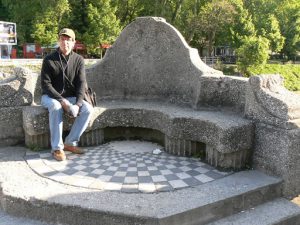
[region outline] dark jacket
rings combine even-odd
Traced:
[[[58,50],[44,57],[41,72],[41,80],[42,94],[46,94],[50,97],[56,99],[60,101],[65,97],[76,97],[76,104],[81,105],[83,100],[86,87],[86,79],[84,61],[83,57],[73,51],[70,53],[68,61],[66,59]],[[65,74],[68,79],[65,78],[63,74],[63,69],[65,72]]]

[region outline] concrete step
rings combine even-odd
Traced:
[[[15,148],[0,149],[0,208],[9,214],[43,221],[56,224],[85,225],[139,225],[201,225],[224,218],[244,210],[250,209],[281,196],[281,179],[269,176],[255,170],[238,172],[220,179],[189,188],[184,188],[179,190],[154,193],[127,193],[115,191],[104,191],[67,185],[40,176],[32,171],[26,163],[23,157],[25,152],[23,147]]]
[[[300,207],[297,205],[283,198],[279,198],[272,201],[263,204],[258,206],[228,217],[215,222],[210,223],[207,225],[267,225],[300,225]]]

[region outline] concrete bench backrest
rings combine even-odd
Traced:
[[[140,17],[130,24],[123,30],[118,38],[111,48],[107,50],[106,54],[102,61],[87,70],[88,84],[93,87],[101,98],[110,99],[157,99],[180,104],[183,103],[193,106],[197,103],[200,93],[200,77],[204,75],[222,75],[222,72],[212,69],[202,62],[199,56],[197,49],[190,48],[180,33],[174,27],[167,23],[162,18],[148,17]]]

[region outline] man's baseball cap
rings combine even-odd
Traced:
[[[64,28],[59,32],[59,36],[64,35],[71,37],[74,41],[75,39],[75,34],[73,30],[68,28]]]

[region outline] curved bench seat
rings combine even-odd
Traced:
[[[110,127],[128,127],[152,129],[161,132],[164,136],[164,146],[166,151],[178,155],[189,156],[197,151],[195,143],[205,143],[205,148],[206,158],[211,164],[216,166],[240,168],[244,165],[252,146],[254,130],[253,122],[242,117],[232,112],[205,110],[194,110],[190,108],[173,105],[162,102],[146,101],[115,101],[111,100],[99,102],[94,111],[89,127],[82,138],[84,140],[81,145],[95,145],[103,143],[104,139],[104,134],[103,129]],[[24,129],[26,134],[25,137],[27,146],[47,147],[49,144],[49,134],[48,115],[47,111],[40,106],[30,106],[24,107],[23,114]],[[67,130],[70,128],[67,118],[65,118],[64,129]]]

